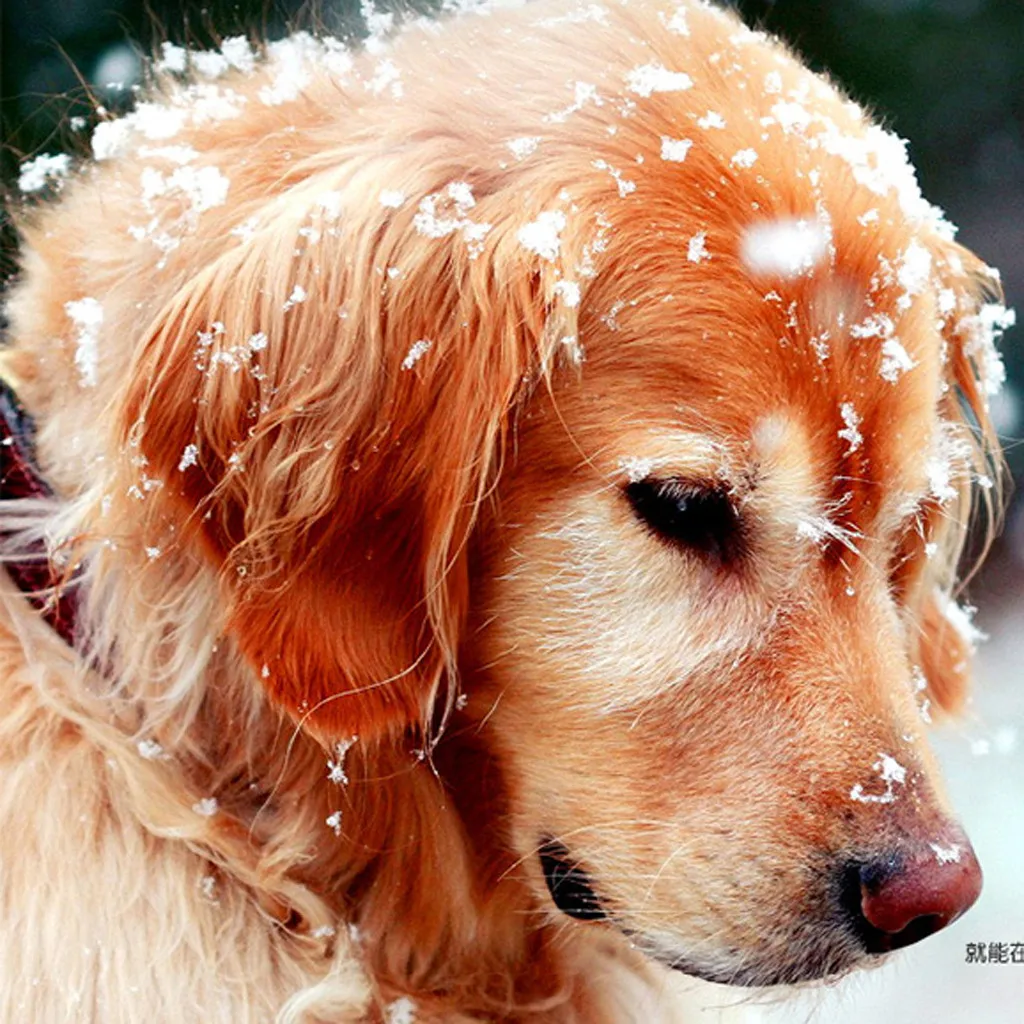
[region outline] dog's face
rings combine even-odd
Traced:
[[[922,589],[942,507],[928,469],[944,457],[942,337],[934,310],[922,312],[903,334],[915,368],[895,385],[880,375],[882,355],[835,330],[827,357],[807,341],[826,324],[783,322],[791,301],[858,323],[889,308],[857,290],[855,271],[840,264],[796,282],[767,281],[742,269],[724,298],[721,267],[650,275],[637,237],[638,266],[597,297],[580,324],[590,357],[578,382],[533,405],[518,423],[515,463],[503,483],[481,559],[469,711],[492,736],[515,796],[511,834],[539,889],[545,872],[555,900],[580,917],[608,916],[638,947],[666,962],[714,980],[750,984],[798,981],[840,970],[890,945],[861,918],[861,868],[926,858],[943,874],[935,850],[970,847],[949,819],[923,733],[920,657]],[[743,234],[713,235],[715,258],[736,263]],[[956,678],[967,652],[956,644],[939,670]],[[611,325],[601,315],[627,296]]]
[[[354,133],[295,162],[256,232],[188,273],[136,356],[120,422],[128,451],[114,495],[140,491],[138,467],[168,483],[146,507],[153,544],[173,535],[222,569],[230,632],[269,696],[326,743],[359,734],[361,750],[416,744],[455,712],[442,681],[457,678],[469,702],[457,714],[500,777],[506,810],[485,824],[544,905],[622,932],[650,956],[713,979],[750,984],[795,981],[830,974],[940,928],[974,901],[981,879],[967,840],[951,820],[921,729],[928,702],[953,710],[962,697],[967,646],[942,614],[973,459],[965,418],[988,424],[978,376],[992,359],[990,321],[977,313],[979,265],[946,238],[893,145],[825,84],[718,12],[694,6],[680,22],[642,4],[589,27],[588,48],[547,23],[535,44],[576,68],[563,110],[564,80],[526,46],[508,52],[508,38],[528,38],[530,7],[516,23],[395,52],[413,66],[403,107],[377,109],[325,85],[314,140]],[[519,84],[446,88],[450,67],[499,51],[477,78]],[[239,194],[270,188],[253,160],[240,167]],[[222,223],[227,238],[248,208]]]

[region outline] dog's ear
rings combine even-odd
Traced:
[[[199,545],[222,576],[232,635],[273,698],[321,735],[375,737],[427,721],[440,688],[450,676],[468,598],[465,547],[480,502],[493,482],[510,413],[575,331],[575,292],[560,270],[570,231],[550,187],[534,192],[537,245],[521,232],[530,215],[496,183],[473,183],[436,170],[412,190],[405,170],[404,194],[381,192],[382,177],[362,171],[320,174],[265,205],[255,232],[209,257],[156,319],[134,362],[121,422],[129,471],[150,530],[166,545],[169,530],[184,544]]]
[[[928,694],[936,705],[951,715],[961,711],[969,693],[971,657],[977,632],[950,594],[956,591],[956,579],[968,538],[976,555],[983,554],[995,533],[1000,513],[1000,483],[1003,467],[998,441],[989,413],[989,396],[998,390],[1005,374],[995,343],[1011,320],[1002,304],[997,278],[981,260],[960,246],[944,243],[935,248],[935,267],[940,289],[938,306],[945,347],[946,386],[943,402],[943,416],[959,438],[950,469],[959,482],[957,499],[933,510],[931,537],[940,556],[920,578],[917,619],[919,628],[918,659],[928,685]]]
[[[964,612],[949,598],[936,590],[925,598],[919,618],[920,636],[917,659],[927,685],[927,693],[932,702],[948,714],[954,715],[962,711],[969,692],[973,649],[970,624]]]

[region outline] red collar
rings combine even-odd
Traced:
[[[34,423],[19,403],[13,390],[7,382],[0,378],[0,500],[9,501],[24,499],[53,497],[52,490],[37,470],[34,458]],[[40,541],[3,563],[7,573],[51,627],[69,644],[73,646],[76,620],[76,602],[74,593],[66,588],[66,580],[49,560],[44,542]]]

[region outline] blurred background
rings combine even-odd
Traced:
[[[925,194],[960,227],[960,240],[1001,271],[1008,304],[1024,311],[1024,0],[737,0],[746,21],[788,39],[814,68],[827,71],[909,143]],[[980,652],[976,697],[965,721],[939,730],[935,741],[946,765],[950,789],[986,872],[986,887],[978,906],[965,920],[874,971],[776,1005],[755,1007],[733,989],[707,993],[707,1003],[739,1004],[742,1013],[777,1024],[1024,1024],[1024,964],[966,964],[965,943],[1024,942],[1024,594],[1024,503],[1019,496],[1010,502],[1006,530],[968,592],[980,627],[991,636]],[[146,56],[164,39],[203,48],[232,33],[278,38],[293,24],[312,25],[357,41],[366,31],[357,0],[320,0],[315,9],[285,0],[3,0],[0,51],[0,182],[7,196],[16,200],[18,163],[41,153],[84,152],[98,104],[113,112],[130,107]],[[1009,332],[1003,344],[1009,382],[992,406],[1014,478],[1024,478],[1024,330]],[[15,238],[0,207],[0,286],[15,270]],[[405,7],[434,10],[441,1],[420,0]]]

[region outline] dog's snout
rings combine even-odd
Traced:
[[[853,927],[869,954],[882,954],[914,943],[938,931],[966,912],[977,899],[982,887],[982,872],[969,841],[959,832],[956,841],[925,843],[919,850],[894,852],[872,860],[849,863],[842,870],[841,901]]]

